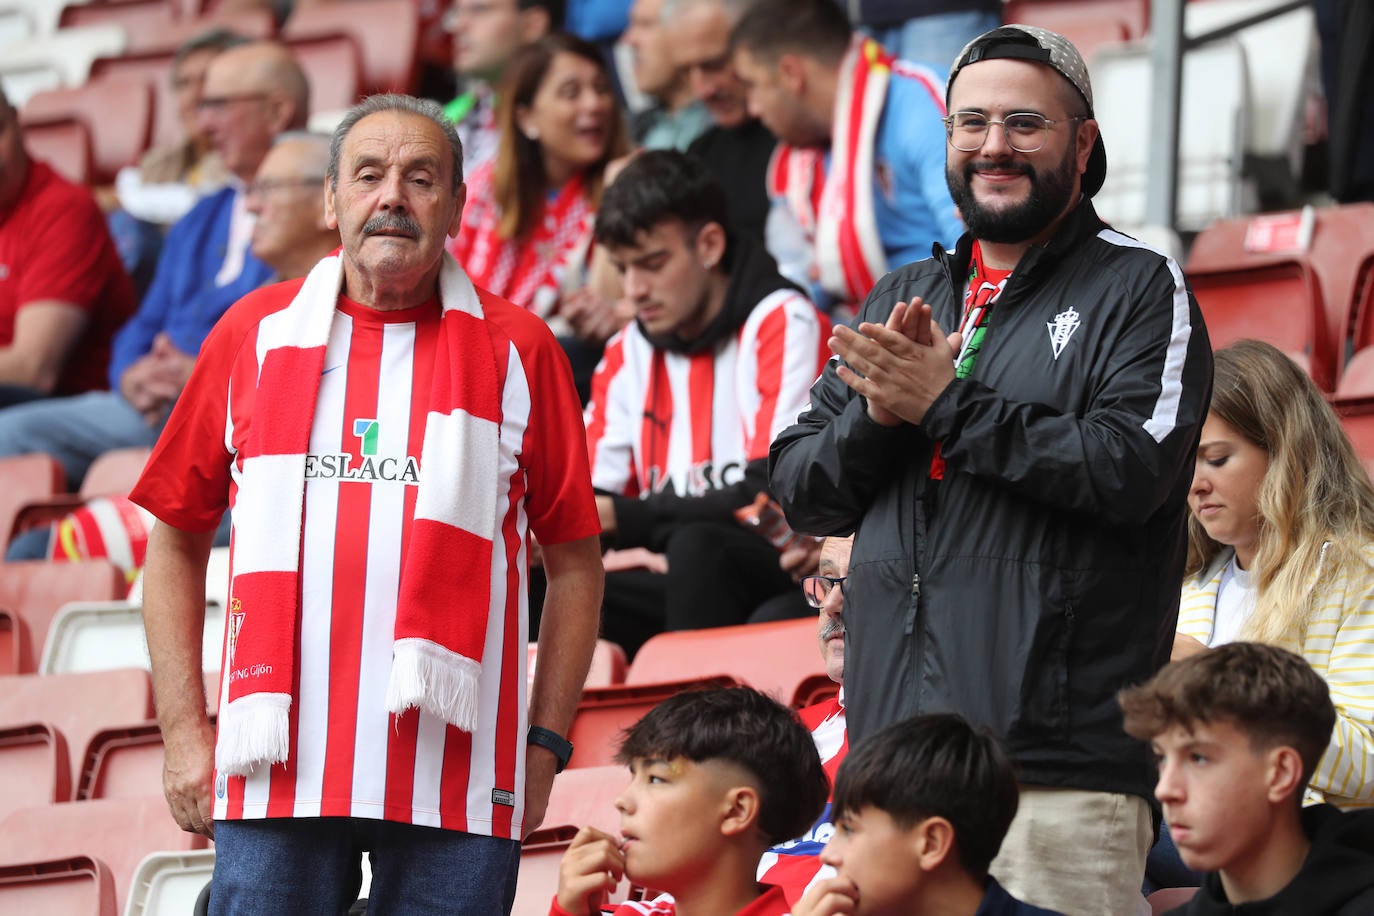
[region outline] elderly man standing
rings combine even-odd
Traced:
[[[578,405],[566,359],[542,321],[474,286],[444,250],[445,237],[458,229],[464,196],[458,135],[436,104],[384,94],[353,108],[333,135],[325,211],[342,236],[343,250],[320,261],[305,279],[260,289],[234,306],[208,337],[194,373],[132,498],[159,518],[150,539],[145,591],[145,620],[159,716],[166,744],[165,791],[181,826],[216,837],[217,857],[210,912],[339,913],[357,896],[361,852],[371,852],[372,895],[394,912],[484,914],[510,911],[521,837],[541,821],[553,777],[573,750],[565,738],[594,645],[602,582],[597,520]],[[198,695],[205,570],[211,528],[230,504],[236,537],[217,735]],[[526,707],[526,583],[530,537],[538,537],[549,582],[536,678]]]
[[[947,182],[970,229],[954,248],[886,275],[868,298],[856,329],[837,327],[830,343],[836,356],[812,390],[810,407],[771,446],[770,487],[799,531],[856,534],[845,598],[865,611],[848,619],[847,718],[853,741],[912,714],[954,711],[1006,741],[1022,780],[1020,809],[991,871],[1015,897],[1074,916],[1134,913],[1152,837],[1148,748],[1124,734],[1114,695],[1124,685],[1143,681],[1168,659],[1177,614],[1186,543],[1186,494],[1212,378],[1210,348],[1198,309],[1176,262],[1103,224],[1091,206],[1107,170],[1086,66],[1067,39],[1042,29],[1019,26],[993,30],[972,42],[955,61],[947,91]]]

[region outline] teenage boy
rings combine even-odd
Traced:
[[[671,895],[673,902],[657,900],[650,911],[657,916],[786,916],[789,907],[780,888],[761,889],[754,875],[764,850],[805,830],[822,810],[829,786],[810,735],[791,711],[750,687],[681,693],[660,704],[628,730],[617,758],[630,766],[631,782],[615,802],[621,818],[621,836],[613,837],[591,827],[581,829],[562,860],[559,888],[549,916],[594,916],[622,877]],[[643,913],[628,903],[613,911],[617,914]]]
[[[1301,806],[1308,780],[1329,743],[1336,716],[1326,683],[1301,657],[1276,647],[1238,641],[1170,664],[1144,685],[1121,692],[1126,732],[1151,743],[1160,769],[1155,792],[1185,865],[1207,873],[1193,901],[1171,912],[1196,916],[1245,913],[1249,916],[1353,916],[1374,913],[1374,811],[1342,812],[1328,805]]]
[[[1025,904],[1010,896],[988,872],[1017,810],[1018,789],[1011,761],[994,736],[976,730],[954,713],[917,716],[881,730],[854,748],[839,769],[832,802],[836,831],[819,858],[836,869],[837,876],[817,881],[792,911],[792,916],[911,916],[937,913],[946,916],[1057,916],[1051,911]]]

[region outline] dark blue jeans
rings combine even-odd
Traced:
[[[367,912],[372,916],[443,914],[447,916],[488,916],[511,912],[521,849],[516,841],[380,820],[332,817],[218,821],[215,825],[216,859],[210,899],[209,916],[340,916],[357,898],[361,882],[361,854],[368,852],[373,873]]]

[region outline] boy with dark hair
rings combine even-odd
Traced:
[[[640,548],[667,556],[666,573],[647,568],[616,570],[608,575],[602,635],[633,654],[646,639],[660,631],[744,623],[765,601],[786,595],[792,617],[809,613],[791,577],[815,572],[815,551],[804,558],[803,568],[782,570],[775,547],[737,523],[734,513],[763,493],[768,444],[808,403],[810,386],[828,358],[829,321],[782,275],[763,248],[727,233],[728,206],[723,188],[698,160],[674,151],[658,150],[637,155],[604,192],[595,227],[596,238],[623,279],[625,296],[636,312],[635,320],[610,339],[594,375],[585,418],[593,480],[604,536],[615,549]]]
[[[750,687],[680,693],[660,704],[627,731],[617,758],[630,767],[631,781],[616,802],[621,818],[621,837],[613,837],[591,827],[582,828],[563,858],[558,891],[549,916],[594,916],[622,876],[671,895],[674,902],[656,901],[650,912],[658,916],[787,916],[787,903],[780,888],[762,889],[755,881],[756,866],[764,850],[805,830],[822,810],[829,786],[810,735],[790,710]],[[616,915],[643,912],[627,904],[615,910]]]
[[[1183,861],[1192,869],[1208,872],[1196,897],[1173,913],[1206,916],[1234,913],[1352,916],[1374,913],[1374,811],[1343,813],[1327,804],[1302,808],[1303,790],[1329,742],[1336,716],[1326,683],[1302,658],[1281,648],[1237,641],[1170,664],[1148,682],[1119,694],[1127,733],[1151,743],[1160,765],[1156,793]]]
[[[1011,761],[995,737],[976,730],[955,714],[934,714],[910,718],[879,731],[851,751],[838,771],[832,805],[836,832],[821,855],[821,861],[836,868],[837,876],[814,883],[791,916],[891,916],[939,913],[948,916],[1056,916],[1052,912],[1014,900],[988,872],[1017,810],[1018,789]]]

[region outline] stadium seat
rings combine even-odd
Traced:
[[[164,747],[161,731],[155,719],[122,727],[103,729],[94,735],[84,750],[79,780],[72,797],[79,799],[161,797]]]
[[[1245,51],[1239,40],[1220,40],[1186,53],[1183,60],[1178,171],[1177,228],[1197,231],[1217,219],[1255,210],[1254,191],[1243,172],[1251,109]],[[1139,43],[1101,48],[1092,65],[1095,110],[1110,162],[1104,184],[1093,201],[1101,217],[1114,225],[1131,226],[1146,223],[1150,120],[1141,103],[1153,76],[1149,48]]]
[[[625,766],[615,764],[567,769],[555,778],[544,818],[544,824],[550,827],[568,825],[576,827],[590,825],[605,832],[615,834],[619,829],[619,815],[614,803],[629,781],[629,772]]]
[[[1219,349],[1238,340],[1252,338],[1267,341],[1287,353],[1303,366],[1323,391],[1334,390],[1335,359],[1320,290],[1315,274],[1303,262],[1294,260],[1240,270],[1188,271],[1188,279],[1203,314],[1213,349]]]
[[[354,40],[360,52],[360,87],[364,93],[385,92],[412,93],[416,87],[418,72],[419,8],[412,0],[349,0],[344,2],[299,6],[291,13],[282,30],[283,37],[289,40],[346,36]],[[312,112],[329,109],[312,105]]]
[[[0,728],[43,723],[53,725],[66,740],[73,770],[69,785],[74,788],[81,786],[81,774],[76,770],[84,764],[84,750],[96,734],[111,727],[150,720],[154,714],[149,676],[145,670],[122,669],[114,671],[58,675],[15,675],[0,677]]]
[[[113,184],[116,173],[125,166],[136,164],[149,145],[153,108],[152,89],[142,80],[97,80],[88,81],[78,86],[48,90],[34,94],[23,107],[20,119],[22,124],[68,117],[84,122],[90,133],[93,162],[92,183]],[[110,112],[119,112],[116,118]]]
[[[627,666],[625,652],[618,644],[599,639],[596,644],[588,673],[583,687],[603,687],[624,683]],[[529,685],[533,686],[537,658],[538,642],[530,642],[527,651],[527,676]]]
[[[623,730],[636,722],[659,702],[684,690],[691,690],[730,686],[740,683],[737,679],[722,675],[637,685],[622,685],[584,690],[568,737],[575,747],[569,767],[599,767],[613,764]]]
[[[1194,888],[1167,888],[1156,890],[1148,896],[1147,901],[1151,909],[1152,916],[1159,916],[1175,908],[1184,906],[1194,897],[1198,889]]]
[[[1102,47],[1141,38],[1145,35],[1149,15],[1148,2],[1113,0],[1008,0],[1003,11],[1003,22],[1040,26],[1062,34],[1072,42],[1089,63],[1095,52]]]
[[[193,912],[198,895],[210,880],[213,872],[215,854],[213,849],[193,851],[151,853],[140,862],[132,879],[124,916],[184,916]]]
[[[0,913],[22,913],[26,916],[119,916],[113,873],[107,865],[87,855],[64,859],[0,867]]]
[[[0,77],[10,103],[21,110],[31,96],[42,90],[66,86],[79,86],[88,79],[93,61],[99,57],[122,54],[127,46],[125,31],[118,26],[100,25],[60,30],[47,37],[37,37],[5,48],[0,57]]]
[[[9,611],[19,625],[16,630],[18,674],[36,671],[52,620],[62,606],[73,601],[111,601],[121,596],[126,588],[123,575],[114,565],[104,561],[92,561],[80,563],[48,563],[41,560],[0,564],[0,609]]]
[[[31,723],[26,725],[0,727],[0,819],[17,810],[37,804],[49,804],[68,801],[72,798],[72,767],[65,737],[50,723]]]
[[[669,632],[654,636],[639,650],[627,674],[626,684],[633,685],[714,675],[728,675],[773,696],[783,703],[790,702],[799,685],[811,675],[824,675],[825,670],[816,639],[816,618],[808,618],[707,629]]]
[[[77,5],[66,5],[61,11],[59,26],[65,28],[99,25],[113,25],[123,28],[129,36],[131,48],[139,34],[154,30],[173,18],[175,10],[167,0],[104,0],[106,1]]]
[[[148,84],[153,92],[153,110],[149,144],[154,147],[177,142],[182,136],[182,128],[171,83],[172,51],[127,53],[120,56],[99,58],[92,65],[92,79],[139,79]]]
[[[38,674],[57,674],[131,667],[148,669],[149,663],[141,606],[127,601],[99,602],[78,601],[69,603],[60,608],[50,625],[38,666]],[[219,668],[225,615],[223,604],[207,602],[202,643],[202,662],[205,669],[211,670]]]
[[[577,832],[577,828],[567,825],[559,825],[534,831],[522,844],[513,914],[547,914],[550,903],[557,891],[561,858]]]
[[[310,110],[313,114],[350,109],[358,100],[360,93],[360,57],[358,47],[352,38],[340,35],[302,39],[290,39],[286,42],[308,79],[310,86]]]
[[[276,21],[270,9],[260,7],[236,10],[216,11],[206,15],[188,18],[166,18],[129,36],[128,52],[141,54],[172,53],[184,42],[214,28],[223,28],[249,39],[260,40],[272,39],[276,34]]]
[[[85,3],[90,0],[10,0],[0,0],[0,47],[5,49],[17,42],[25,42],[48,37],[58,30],[61,15],[65,7]]]
[[[85,123],[74,118],[60,118],[29,123],[24,126],[25,148],[31,157],[45,162],[68,180],[81,185],[90,184],[94,171],[92,147],[89,129]]]
[[[88,856],[108,866],[113,877],[117,904],[122,908],[129,893],[137,866],[149,853],[157,851],[187,851],[207,848],[207,840],[203,837],[180,830],[168,809],[165,799],[157,797],[136,799],[102,799],[23,809],[0,821],[0,865],[16,865],[82,856]]]
[[[29,502],[48,498],[65,491],[65,475],[60,463],[47,454],[35,453],[26,455],[0,458],[0,536],[7,544],[12,532],[14,519],[23,505]]]
[[[14,523],[15,533],[40,525],[54,522],[92,498],[106,496],[126,496],[136,483],[151,453],[151,447],[130,447],[110,450],[100,455],[91,465],[83,479],[79,492],[75,494],[58,494],[44,499],[34,500],[21,507]]]

